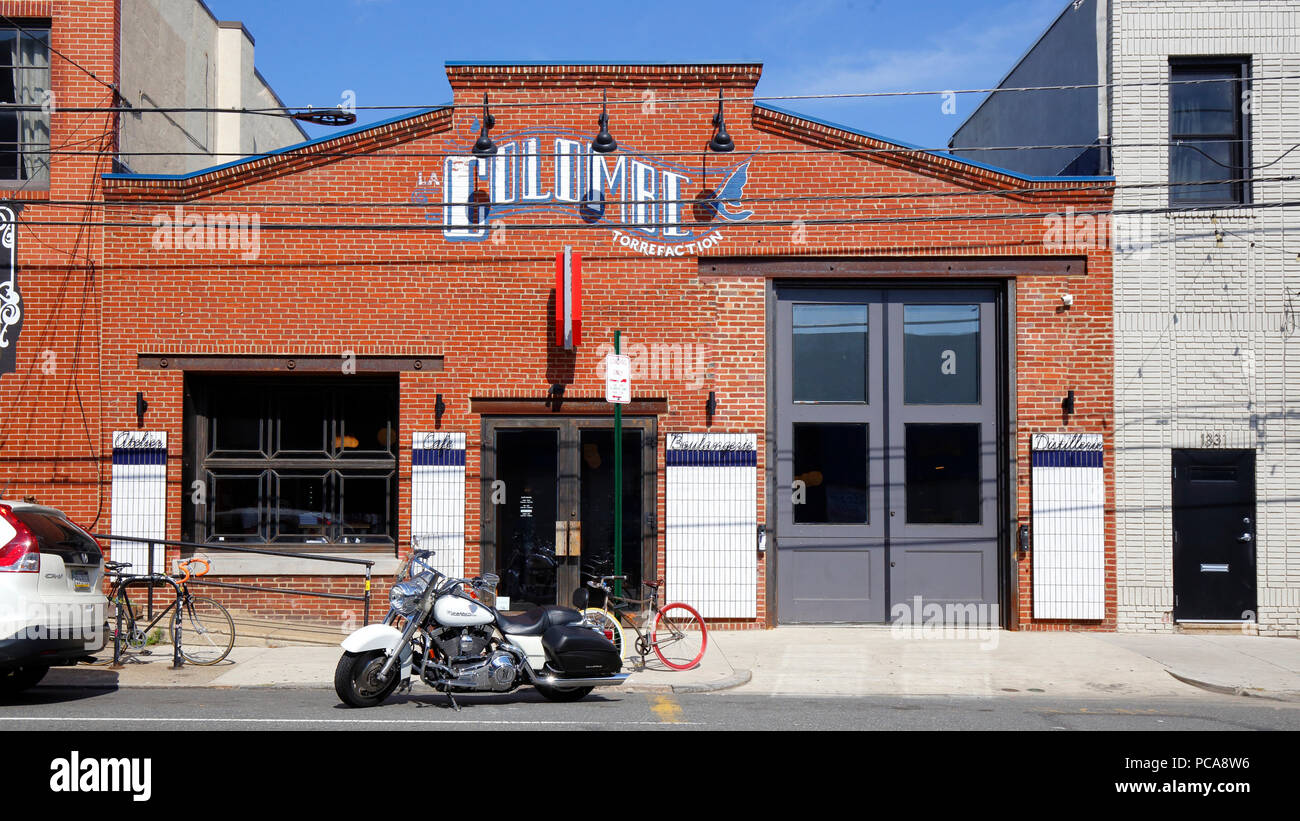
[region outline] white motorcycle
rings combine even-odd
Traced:
[[[602,632],[585,623],[581,611],[561,606],[539,607],[517,616],[507,616],[494,609],[497,576],[489,574],[471,579],[449,578],[429,565],[433,551],[416,550],[399,570],[389,596],[390,610],[382,623],[359,628],[342,642],[344,653],[335,670],[335,688],[340,700],[353,707],[377,706],[397,689],[410,690],[412,674],[438,691],[445,692],[456,709],[455,692],[508,692],[530,683],[549,701],[578,701],[598,686],[620,685],[627,680],[618,651]]]

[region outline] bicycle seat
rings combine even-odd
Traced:
[[[532,609],[516,616],[510,616],[498,613],[498,624],[505,635],[541,636],[551,627],[573,625],[581,623],[583,619],[582,613],[573,608],[556,605],[549,605]]]
[[[664,585],[664,579],[660,579],[654,582],[646,581],[642,582],[643,586],[652,589],[657,589]]]
[[[106,561],[104,564],[106,570],[113,571],[124,569],[132,567],[132,564],[128,562],[124,562]]]

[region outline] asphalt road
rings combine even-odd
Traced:
[[[746,695],[738,692],[670,696],[598,692],[575,704],[550,704],[529,688],[512,694],[462,696],[460,712],[451,709],[445,696],[423,689],[393,698],[379,707],[362,710],[344,708],[329,689],[266,688],[98,689],[62,686],[41,686],[0,704],[0,732],[18,730],[374,730],[378,729],[475,730],[924,730],[1300,730],[1300,704],[1207,694],[1175,699],[1110,698],[1060,700],[1040,694],[989,698],[961,697],[803,697]]]

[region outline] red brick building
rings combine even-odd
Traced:
[[[62,260],[23,280],[27,317],[16,372],[0,381],[5,430],[0,457],[6,496],[33,495],[112,532],[201,543],[225,582],[358,593],[358,577],[307,559],[221,553],[222,544],[375,559],[380,577],[415,537],[451,572],[497,572],[510,605],[566,600],[585,577],[614,569],[612,406],[604,401],[603,363],[618,330],[633,365],[631,403],[625,406],[622,567],[635,581],[666,577],[668,599],[691,602],[713,623],[746,627],[805,621],[874,622],[939,614],[1042,630],[1114,627],[1110,253],[1099,242],[1064,243],[1045,226],[1110,206],[1109,178],[1026,178],[752,102],[760,65],[448,64],[453,104],[185,176],[105,174],[91,251],[73,279],[85,311],[57,310]],[[346,618],[339,602],[226,590],[222,600],[247,610]],[[65,383],[39,373],[45,336],[77,351],[79,404],[55,401]],[[41,242],[77,229],[24,223],[55,209],[28,203],[17,219],[21,270],[44,259]],[[604,95],[617,151],[593,152]],[[712,151],[719,92],[733,151]],[[496,154],[476,158],[488,96]]]

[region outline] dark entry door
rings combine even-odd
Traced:
[[[500,575],[499,595],[507,598],[509,610],[547,604],[570,604],[574,591],[590,579],[615,573],[614,494],[614,433],[611,419],[558,417],[541,419],[501,418],[485,423],[482,496],[483,565]],[[644,571],[653,572],[655,537],[655,420],[635,418],[623,420],[623,513],[621,570],[635,592]]]
[[[1253,621],[1256,613],[1255,508],[1255,454],[1254,450],[1177,449],[1172,452],[1173,480],[1173,564],[1176,621]]]
[[[776,358],[777,590],[779,622],[882,622],[899,618],[917,620],[930,613],[955,614],[965,621],[995,621],[998,598],[997,349],[996,293],[987,288],[788,287],[778,288],[773,354]]]

